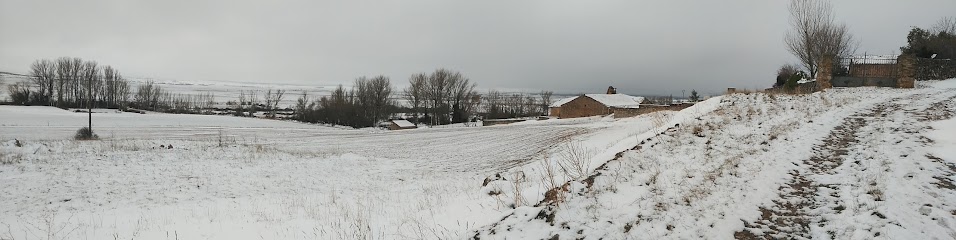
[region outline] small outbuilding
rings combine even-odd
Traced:
[[[416,129],[417,127],[416,125],[406,120],[390,120],[388,125],[388,129],[391,130],[397,130],[412,129]]]
[[[641,104],[649,103],[644,97],[637,97],[624,94],[617,94],[613,87],[609,87],[607,94],[588,94],[562,99],[555,102],[549,106],[549,115],[554,117],[563,118],[572,118],[593,116],[606,115],[615,113],[615,109],[639,109]]]

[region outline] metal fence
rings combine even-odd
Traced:
[[[836,76],[870,78],[895,78],[898,76],[897,57],[899,56],[860,56],[840,58],[837,62],[838,66],[834,66],[834,76]]]

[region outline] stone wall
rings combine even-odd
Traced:
[[[816,81],[820,90],[831,88],[833,87],[831,81],[833,76],[831,67],[820,67],[817,72]],[[819,62],[818,61],[818,66],[833,66],[833,56],[825,56],[821,58]]]
[[[900,88],[915,88],[915,82],[916,60],[915,56],[906,54],[908,55],[900,55],[898,58],[898,69],[899,67],[898,86]]]
[[[817,85],[819,90],[835,87],[851,87],[874,86],[885,87],[914,88],[917,75],[917,61],[915,57],[911,55],[900,55],[897,60],[897,64],[862,64],[854,67],[860,70],[851,70],[849,76],[834,77],[831,67],[820,67],[817,74]],[[832,66],[833,61],[833,57],[822,57],[819,62],[819,66]],[[863,71],[873,71],[868,74]],[[895,69],[889,69],[890,66],[895,67]],[[888,75],[886,76],[873,76],[875,75]]]
[[[915,58],[916,64],[915,75],[915,79],[920,80],[941,80],[945,79],[956,78],[956,60],[942,59]]]
[[[684,109],[693,105],[694,104],[686,103],[685,104],[663,105],[642,104],[637,108],[613,108],[611,109],[614,114],[614,118],[626,118],[654,112],[667,110],[672,111],[679,111]]]

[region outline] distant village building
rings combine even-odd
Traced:
[[[645,98],[632,96],[624,94],[618,94],[615,88],[609,87],[606,94],[586,94],[574,97],[562,99],[555,102],[549,106],[549,115],[554,117],[563,118],[571,118],[595,116],[606,115],[628,109],[638,109],[643,104],[650,103]]]
[[[418,127],[414,124],[406,120],[390,120],[388,125],[388,129],[391,130],[395,130],[414,129]]]

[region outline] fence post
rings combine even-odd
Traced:
[[[819,90],[823,90],[825,89],[832,88],[832,82],[831,84],[832,77],[833,63],[834,57],[831,55],[827,55],[825,56],[821,56],[818,63],[818,69],[817,73],[816,80]]]
[[[898,57],[897,62],[898,71],[897,86],[899,88],[915,88],[915,56],[908,54],[903,54]]]

